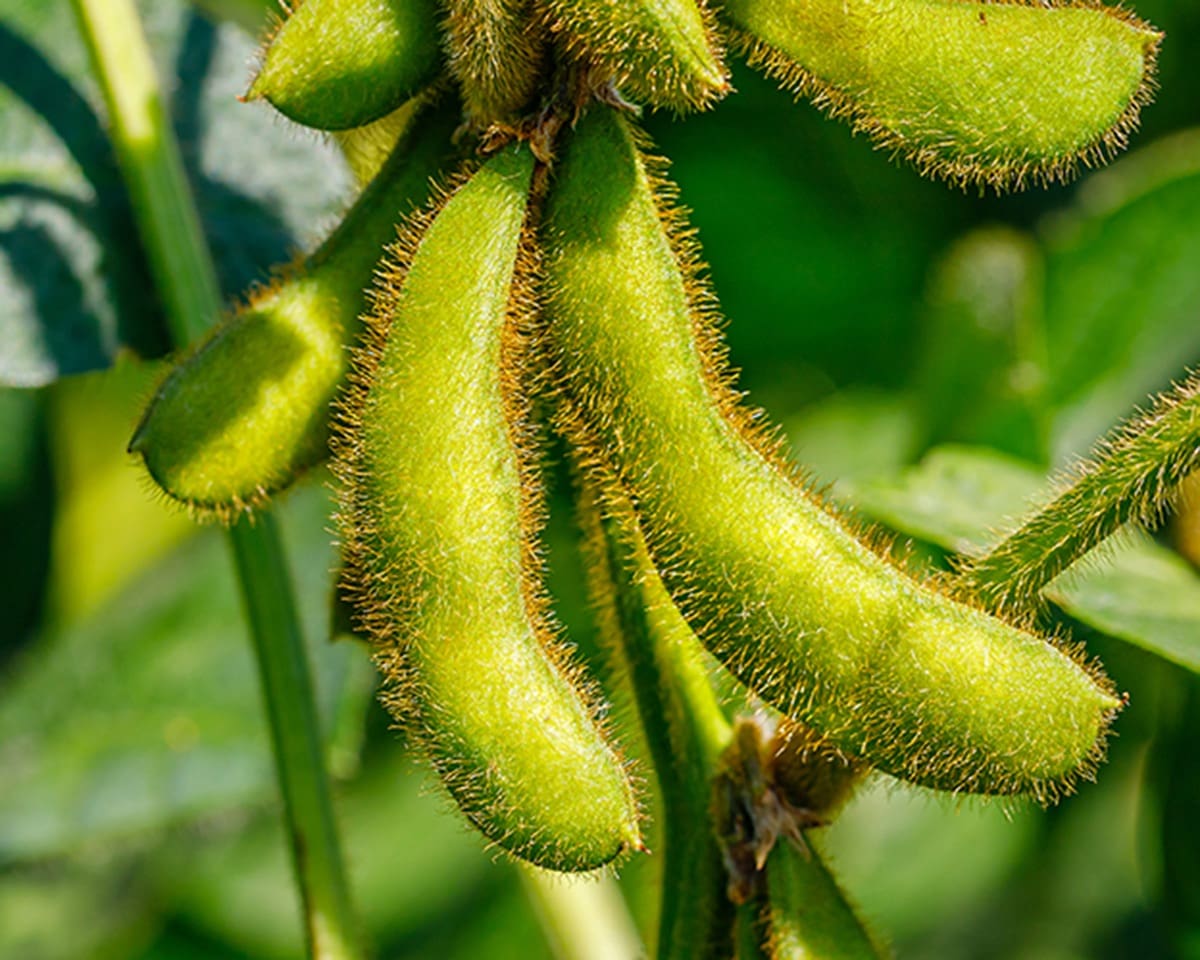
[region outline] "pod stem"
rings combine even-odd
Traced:
[[[713,780],[732,731],[713,693],[699,643],[675,608],[652,565],[630,509],[613,487],[605,505],[586,484],[581,492],[579,514],[590,544],[593,601],[599,607],[605,634],[625,664],[663,798],[664,860],[658,950],[659,960],[724,956],[728,950],[727,936],[733,921],[732,906],[726,894],[725,868],[714,835],[709,808]]]
[[[1182,481],[1200,468],[1200,376],[1194,375],[1185,382],[1158,396],[1149,411],[1124,424],[1098,446],[1092,460],[1079,463],[1064,479],[1060,493],[982,555],[965,563],[956,586],[992,611],[1017,615],[1037,605],[1042,588],[1084,555],[1094,549],[1129,522],[1154,528],[1177,497]]]
[[[229,530],[265,697],[279,784],[284,802],[298,886],[306,919],[309,954],[315,960],[359,960],[363,955],[343,867],[313,695],[312,681],[281,543],[272,517],[261,511],[253,527],[245,521]],[[108,110],[111,134],[173,339],[181,346],[200,336],[220,313],[221,303],[213,265],[165,109],[146,40],[132,0],[72,0]]]
[[[625,960],[646,955],[616,881],[610,875],[572,876],[552,872],[522,862],[518,868],[522,884],[557,960]]]
[[[270,725],[277,778],[283,796],[298,888],[303,905],[310,955],[321,960],[356,960],[364,955],[343,864],[314,697],[313,685],[282,544],[273,515],[260,511],[252,522],[245,518],[229,531]]]

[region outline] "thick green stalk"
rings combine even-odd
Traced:
[[[229,532],[258,662],[262,687],[272,734],[277,775],[285,803],[289,835],[304,910],[310,954],[321,960],[350,960],[362,956],[358,929],[344,872],[336,825],[334,820],[310,672],[282,545],[272,514],[262,512],[254,520],[244,519]]]
[[[1130,521],[1153,527],[1176,497],[1180,484],[1200,467],[1200,377],[1195,377],[1158,397],[1150,412],[1121,426],[1098,446],[1092,460],[1083,462],[1070,473],[1057,496],[984,554],[970,562],[962,572],[960,586],[990,609],[1019,613],[1037,604],[1039,592],[1047,583]]]
[[[622,652],[663,798],[664,862],[657,956],[662,960],[700,960],[728,955],[733,909],[725,891],[727,878],[709,815],[712,781],[732,732],[711,688],[700,645],[670,599],[649,558],[629,507],[614,504],[606,517],[593,494],[585,490],[580,513],[591,544],[592,591],[609,645]]]
[[[259,664],[300,891],[306,914],[310,956],[323,960],[354,960],[362,955],[341,859],[312,693],[312,685],[288,575],[276,529],[268,515],[260,514],[255,527],[244,523],[230,531]],[[72,0],[108,107],[112,136],[133,200],[135,213],[174,339],[181,345],[201,335],[220,312],[220,300],[213,267],[162,100],[154,69],[132,0]]]
[[[611,876],[569,877],[523,863],[519,870],[523,886],[557,960],[626,960],[646,955],[626,907],[619,887]]]

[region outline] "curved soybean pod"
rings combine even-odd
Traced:
[[[468,118],[483,127],[495,121],[511,120],[528,105],[535,94],[544,55],[543,32],[531,28],[532,0],[443,0],[448,67],[452,75],[459,81]]]
[[[622,761],[607,741],[590,698],[551,632],[535,570],[536,479],[528,454],[529,415],[521,396],[522,326],[528,323],[531,237],[524,226],[534,161],[523,146],[498,153],[452,193],[437,213],[411,226],[383,283],[340,424],[335,469],[342,485],[339,519],[347,562],[346,584],[390,678],[392,710],[430,759],[463,812],[487,837],[511,853],[545,868],[575,872],[599,867],[640,844],[636,803]]]
[[[663,891],[657,953],[659,960],[703,960],[726,956],[732,907],[725,893],[725,870],[710,820],[711,780],[732,733],[711,686],[700,645],[672,603],[650,561],[628,504],[610,493],[604,506],[598,493],[587,483],[580,499],[580,517],[588,542],[591,596],[605,641],[619,653],[626,666],[663,799]]]
[[[365,125],[389,113],[435,80],[439,69],[436,0],[304,0],[269,41],[260,70],[247,93],[247,99],[264,98],[288,118],[303,125],[325,130],[341,130]]]
[[[428,199],[430,182],[451,152],[450,140],[456,121],[456,109],[448,104],[422,110],[409,124],[382,170],[362,193],[341,224],[311,256],[215,327],[208,337],[174,367],[154,395],[130,443],[130,450],[141,455],[151,476],[165,493],[195,509],[225,518],[260,503],[328,453],[329,405],[346,377],[350,347],[361,329],[360,315],[382,247],[395,236],[395,223]]]
[[[561,160],[546,209],[547,340],[557,377],[562,426],[595,460],[609,464],[632,499],[651,555],[670,594],[698,637],[731,671],[775,708],[813,727],[842,751],[901,778],[941,789],[996,793],[1027,792],[1050,800],[1096,763],[1110,718],[1121,704],[1106,682],[1045,641],[911,580],[853,537],[802,488],[757,438],[721,375],[707,294],[694,277],[695,254],[687,249],[682,227],[663,211],[630,127],[610,111],[593,111],[582,121]]]
[[[996,186],[1020,185],[1025,179],[1062,179],[1081,161],[1088,164],[1123,146],[1153,88],[1154,59],[1161,35],[1126,11],[1083,0],[1054,5],[1018,2],[964,2],[960,0],[726,0],[721,9],[751,59],[797,93],[809,96],[930,173],[960,183],[990,183]]]
[[[721,48],[713,28],[712,18],[702,0],[548,0],[544,16],[551,32],[560,38],[571,52],[608,75],[623,92],[652,105],[682,111],[704,108],[731,90]]]

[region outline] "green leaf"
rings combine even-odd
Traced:
[[[394,746],[376,754],[364,775],[344,788],[338,804],[348,864],[362,918],[374,942],[410,937],[468,906],[488,884],[506,879],[511,866],[490,864],[480,853],[482,844],[438,793],[430,793],[427,771],[419,770]],[[275,818],[266,815],[223,835],[206,835],[182,839],[157,866],[158,887],[190,921],[257,958],[299,956],[303,949],[303,931],[284,834]]]
[[[859,510],[897,530],[962,554],[977,554],[1026,509],[1051,493],[1040,470],[983,448],[941,447],[928,454],[920,464],[890,479],[854,485],[848,497]],[[1176,664],[1200,673],[1200,578],[1180,557],[1143,534],[1129,533],[1116,538],[1095,556],[1052,581],[1045,594],[1062,610],[1086,625],[1138,646]]]
[[[107,367],[122,348],[150,357],[167,349],[160,318],[123,184],[105,130],[101,102],[68,4],[0,0],[0,299],[7,309],[0,313],[0,385],[39,386],[65,375]],[[319,234],[326,219],[340,207],[349,178],[332,145],[292,134],[261,108],[237,103],[254,43],[233,25],[219,27],[169,0],[153,0],[143,6],[152,45],[163,57],[157,65],[174,90],[172,113],[226,296],[235,295]]]
[[[1030,235],[1007,227],[987,227],[971,231],[953,244],[934,267],[926,296],[921,354],[913,380],[926,433],[926,446],[944,442],[979,443],[1039,462],[1045,458],[1043,395],[1047,375],[1040,318],[1043,283],[1042,253]]]
[[[891,478],[857,483],[848,492],[848,499],[861,511],[893,528],[958,553],[974,554],[997,537],[997,525],[1027,509],[1044,478],[1041,471],[1020,460],[988,449],[948,445],[931,450],[919,464]]]
[[[1200,155],[1200,130],[1194,129],[1161,140],[1084,182],[1076,208],[1047,222],[1042,232],[1047,256],[1045,318],[1052,401],[1060,410],[1054,429],[1054,463],[1086,450],[1104,431],[1200,359]]]
[[[903,396],[863,390],[847,390],[835,394],[805,408],[799,413],[783,422],[783,426],[796,459],[819,485],[830,483],[835,494],[844,488],[848,489],[855,479],[892,473],[904,466],[916,450],[917,429],[910,402]]]
[[[274,781],[256,672],[226,551],[217,530],[208,530],[187,542],[168,559],[119,593],[98,615],[66,633],[44,638],[0,691],[0,766],[6,786],[0,794],[0,863],[67,852],[82,843],[161,827],[173,820],[273,797]],[[318,687],[318,699],[327,727],[343,696],[369,697],[362,684],[346,682],[351,658],[363,655],[354,645],[324,643],[333,553],[326,534],[329,505],[319,489],[307,488],[289,500],[282,513]]]
[[[1100,631],[1119,638],[1200,674],[1200,578],[1188,563],[1172,551],[1162,547],[1143,534],[1123,537],[1109,557],[1085,562],[1085,570],[1061,577],[1047,593],[1059,607],[1079,620]]]
[[[77,960],[81,957],[109,958],[134,956],[153,934],[156,924],[145,878],[126,860],[99,863],[80,861],[0,873],[0,956],[25,960]]]

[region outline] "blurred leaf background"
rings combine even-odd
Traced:
[[[224,542],[155,499],[124,449],[142,402],[161,373],[162,323],[71,12],[64,0],[0,0],[0,755],[0,958],[291,958],[303,951],[257,685]],[[953,191],[917,177],[738,64],[735,95],[702,117],[646,119],[692,211],[728,321],[727,337],[745,389],[783,425],[798,457],[833,497],[910,540],[909,563],[943,565],[952,553],[974,551],[1048,490],[1048,477],[1200,359],[1200,107],[1191,65],[1200,59],[1200,3],[1141,0],[1136,11],[1165,31],[1159,91],[1126,158],[1069,186],[997,198]],[[1132,536],[1051,586],[1051,626],[1069,627],[1132,697],[1097,781],[1054,810],[936,797],[881,779],[862,793],[822,841],[853,897],[904,958],[1200,958],[1200,680],[1200,580],[1166,532]],[[368,935],[381,957],[548,957],[548,949],[510,867],[487,852],[407,755],[372,696],[373,672],[363,648],[344,638],[331,643],[332,569],[326,478],[319,473],[286,498],[281,513],[315,668],[352,878]],[[351,178],[330,142],[286,125],[261,105],[239,105],[255,49],[252,0],[143,0],[143,13],[226,295],[231,299],[323,235],[349,200]],[[553,476],[550,584],[573,640],[603,676],[606,661],[595,645],[563,482]],[[658,861],[651,855],[628,864],[620,880],[647,942],[653,937]],[[618,717],[639,753],[628,701],[611,689]]]

